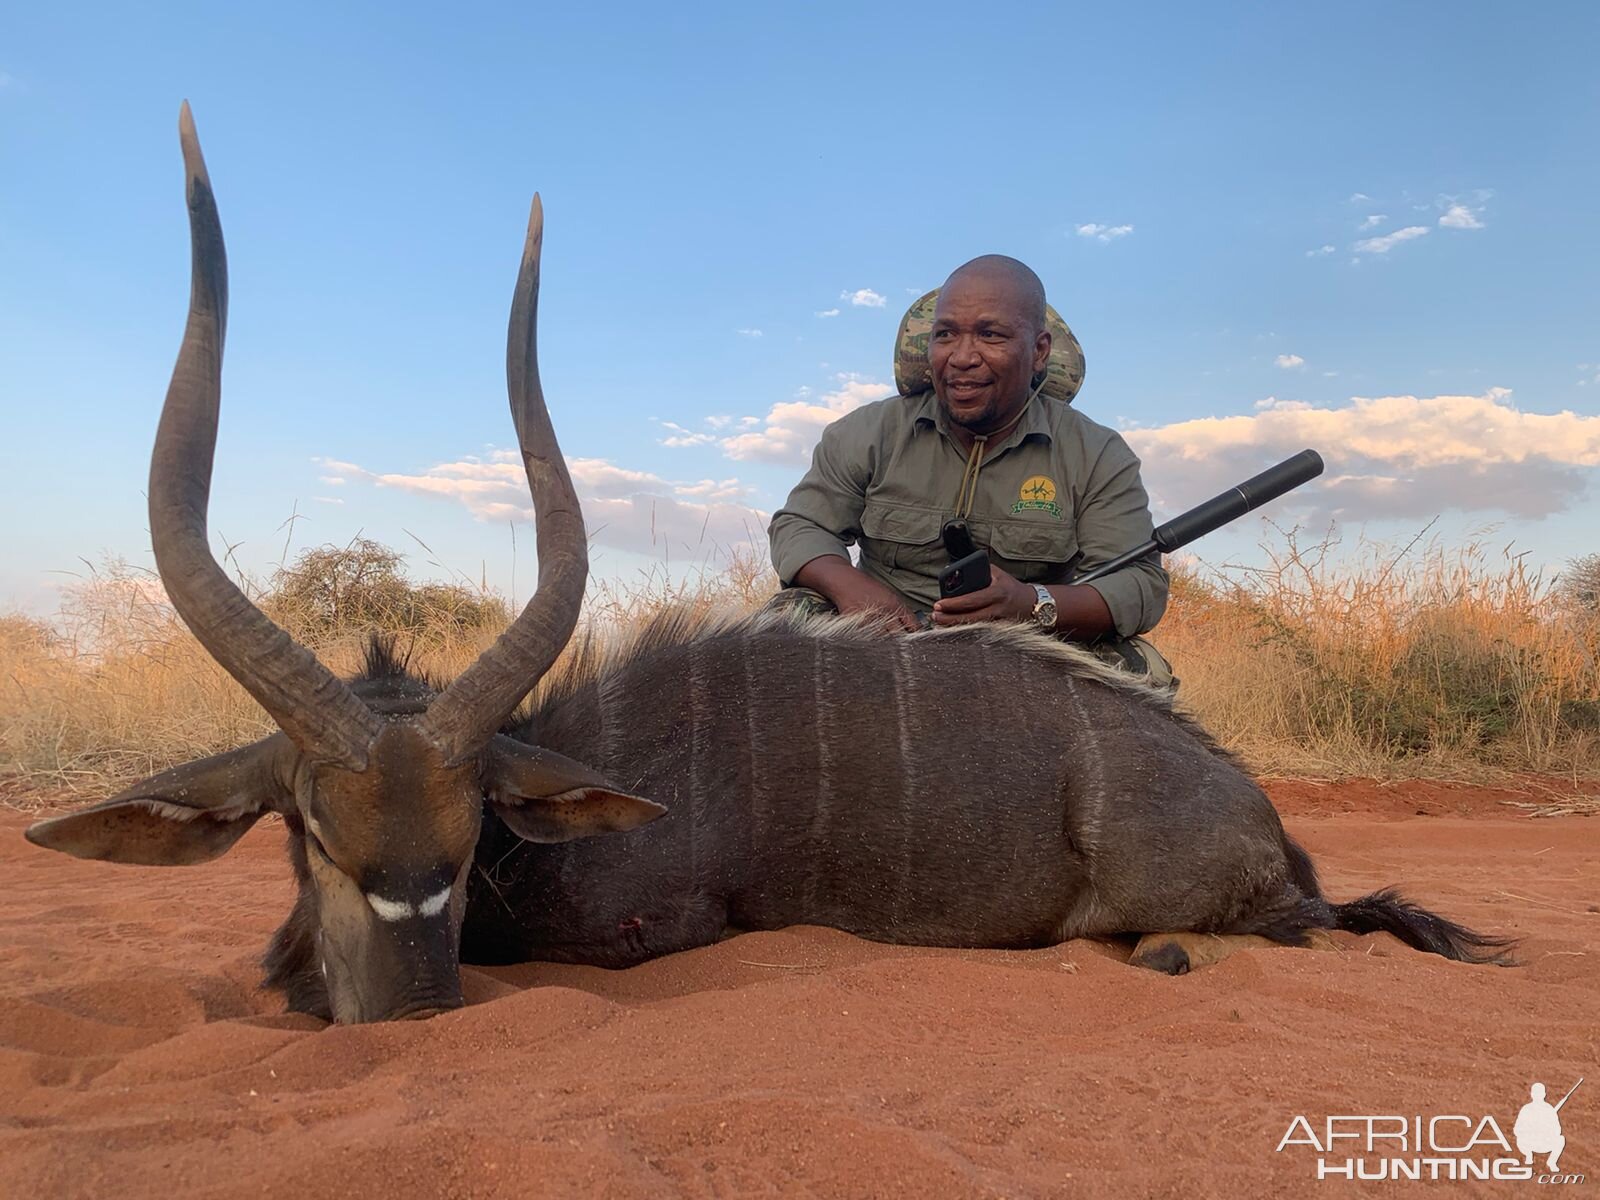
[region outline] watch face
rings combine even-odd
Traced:
[[[1045,588],[1035,585],[1038,593],[1038,602],[1034,611],[1034,617],[1037,624],[1045,628],[1053,628],[1057,618],[1057,608],[1054,600]]]

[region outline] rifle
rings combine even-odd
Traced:
[[[1582,1076],[1563,1098],[1561,1101],[1554,1106],[1554,1111],[1558,1112],[1571,1097],[1584,1080]]]
[[[1151,540],[1085,573],[1073,576],[1064,582],[1080,584],[1100,579],[1156,551],[1168,554],[1319,476],[1325,468],[1319,453],[1308,448],[1155,529]],[[946,547],[953,561],[939,573],[940,596],[962,595],[989,586],[991,575],[987,552],[974,546],[965,522],[951,520],[942,530]]]
[[[1306,449],[1157,528],[1149,541],[1071,580],[1075,584],[1086,583],[1103,577],[1156,551],[1168,554],[1296,488],[1321,474],[1324,469],[1323,460],[1315,450]]]

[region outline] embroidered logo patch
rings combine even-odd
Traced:
[[[1062,515],[1062,508],[1056,500],[1057,488],[1051,479],[1040,474],[1026,479],[1021,486],[1018,499],[1011,508],[1013,515],[1029,510],[1038,510],[1048,512],[1059,519]]]

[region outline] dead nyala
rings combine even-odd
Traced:
[[[160,866],[203,862],[224,853],[265,813],[281,814],[300,894],[267,954],[267,984],[285,991],[290,1008],[349,1023],[421,1016],[462,1005],[458,963],[556,959],[618,967],[711,942],[731,931],[820,923],[883,941],[969,947],[1036,947],[1072,937],[1146,935],[1134,960],[1173,972],[1197,963],[1183,934],[1246,935],[1300,945],[1317,929],[1388,930],[1415,947],[1469,962],[1502,961],[1505,946],[1382,892],[1342,905],[1324,900],[1308,857],[1287,837],[1270,802],[1234,761],[1162,695],[1069,646],[1022,628],[968,626],[899,636],[856,621],[771,615],[712,621],[668,613],[643,627],[627,645],[585,643],[545,680],[576,626],[588,568],[583,517],[539,387],[535,329],[543,212],[535,196],[511,312],[508,353],[510,406],[537,516],[538,591],[504,635],[456,680],[439,687],[406,671],[387,642],[374,641],[361,677],[341,682],[242,595],[209,552],[206,519],[218,416],[228,282],[220,220],[187,105],[180,117],[192,241],[192,305],[153,451],[148,500],[155,558],[171,602],[204,646],[263,706],[281,730],[260,742],[160,773],[93,807],[32,825],[31,842],[82,857]],[[512,715],[538,684],[530,716]]]

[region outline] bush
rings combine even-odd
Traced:
[[[303,551],[292,566],[277,569],[260,600],[263,610],[299,640],[311,645],[323,645],[376,630],[399,634],[411,640],[437,644],[482,630],[503,628],[510,617],[506,604],[495,592],[451,583],[414,583],[405,577],[401,554],[370,539],[358,538],[343,547],[327,545]]]
[[[1574,613],[1590,616],[1600,616],[1600,554],[1589,554],[1570,561],[1557,583],[1557,595],[1561,602]]]

